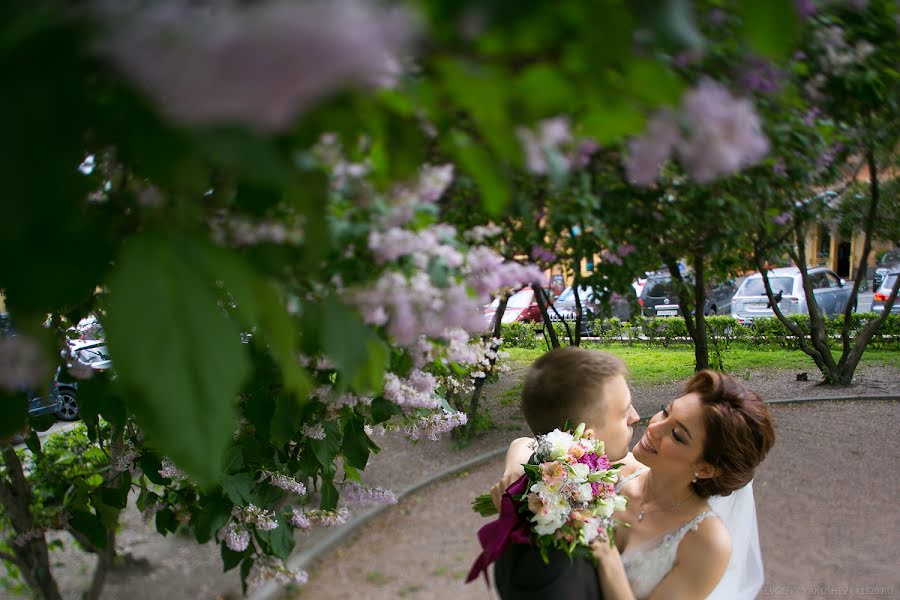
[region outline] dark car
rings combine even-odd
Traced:
[[[897,278],[900,277],[900,269],[895,269],[887,274],[884,278],[880,288],[877,289],[874,295],[871,311],[877,313],[881,313],[884,311],[886,304]],[[900,297],[894,303],[891,309],[891,315],[900,314]]]
[[[33,390],[23,389],[22,392],[27,396],[28,404],[28,414],[33,417],[56,413],[62,408],[62,401],[56,379],[54,378],[48,385],[47,390]],[[11,320],[8,314],[4,313],[0,315],[0,337],[6,338],[15,336],[15,331]]]
[[[881,286],[885,277],[889,272],[900,269],[900,248],[895,248],[886,252],[876,263],[873,278],[873,285],[872,289],[877,291]]]
[[[590,333],[590,323],[595,319],[614,317],[622,321],[627,321],[631,318],[632,310],[631,306],[626,298],[619,294],[611,293],[607,302],[604,302],[603,296],[596,294],[591,286],[578,287],[578,298],[582,306],[582,334]],[[550,311],[550,320],[559,321],[574,322],[576,313],[575,292],[572,286],[566,288],[553,304],[557,311]]]
[[[681,315],[677,296],[674,290],[671,274],[655,272],[648,277],[638,301],[644,316],[651,317],[672,317]],[[706,297],[703,312],[705,316],[729,313],[732,299],[737,288],[732,280],[722,282],[711,282],[707,284],[705,291]],[[684,276],[688,283],[692,284],[692,277],[688,274]]]

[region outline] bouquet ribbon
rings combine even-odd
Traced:
[[[530,544],[530,528],[528,523],[518,512],[519,503],[513,497],[520,496],[525,492],[528,482],[528,476],[524,475],[508,487],[502,497],[499,517],[494,521],[483,526],[478,532],[478,538],[483,550],[474,562],[466,580],[466,584],[477,578],[480,573],[484,573],[486,584],[490,586],[488,567],[499,558],[510,544]]]

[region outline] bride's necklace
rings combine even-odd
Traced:
[[[667,511],[678,507],[688,501],[694,496],[693,492],[683,500],[673,505],[666,507],[647,510],[643,508],[644,504],[644,500],[646,493],[648,478],[645,478],[641,499],[640,504],[641,509],[637,517],[637,522],[642,522],[643,519],[646,513],[650,512]]]

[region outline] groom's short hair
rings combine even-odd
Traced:
[[[624,362],[613,354],[571,346],[551,350],[534,361],[526,374],[522,392],[522,409],[527,423],[535,435],[542,435],[558,428],[562,429],[568,421],[574,426],[596,413],[597,400],[604,400],[596,391],[615,376],[627,376],[627,368]]]

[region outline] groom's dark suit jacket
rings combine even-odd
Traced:
[[[495,563],[495,582],[501,598],[505,600],[602,600],[597,572],[593,564],[587,559],[579,558],[572,560],[562,551],[556,551],[549,554],[549,564],[544,563],[537,548],[524,544],[511,544]]]

